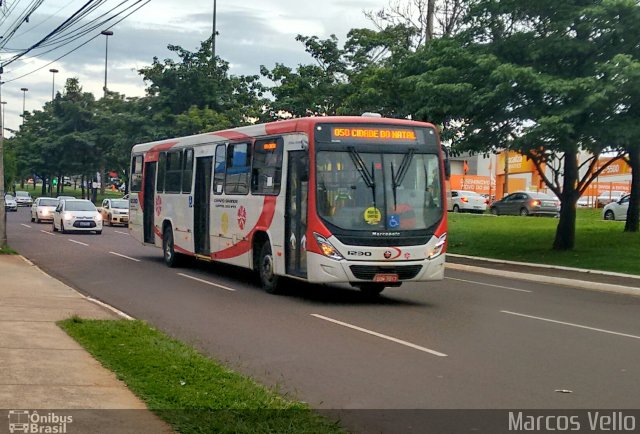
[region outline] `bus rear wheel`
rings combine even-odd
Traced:
[[[275,273],[275,266],[272,252],[269,241],[267,241],[262,244],[260,252],[260,256],[258,264],[258,272],[262,288],[268,293],[273,294],[278,294],[280,291],[280,279]]]

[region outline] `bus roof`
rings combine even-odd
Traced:
[[[333,123],[386,124],[391,125],[421,127],[429,126],[436,128],[430,123],[401,119],[364,116],[317,116],[315,117],[295,118],[267,123],[251,125],[213,132],[181,137],[163,139],[158,141],[136,144],[133,148],[133,152],[144,152],[152,149],[162,151],[178,146],[189,146],[199,144],[252,139],[256,137],[299,132],[306,132],[315,125],[319,123]]]

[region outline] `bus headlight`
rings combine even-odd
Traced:
[[[315,238],[323,254],[328,257],[335,260],[340,260],[344,259],[340,253],[327,239],[320,235],[316,233],[314,233]]]
[[[446,233],[441,236],[438,239],[435,245],[427,251],[427,255],[428,259],[434,259],[439,256],[441,255],[444,250],[446,243],[447,234]]]

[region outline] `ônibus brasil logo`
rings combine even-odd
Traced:
[[[45,414],[40,414],[36,411],[22,410],[10,410],[8,414],[9,430],[10,433],[22,432],[23,433],[39,433],[62,434],[67,433],[67,426],[73,422],[73,416],[68,415],[64,417],[53,412],[48,412]]]
[[[244,206],[240,206],[238,210],[237,219],[239,228],[242,230],[244,229],[246,222],[247,212],[246,214],[246,209]]]

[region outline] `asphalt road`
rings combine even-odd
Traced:
[[[290,280],[286,295],[275,296],[264,293],[246,270],[211,264],[194,264],[182,269],[169,269],[163,264],[161,249],[141,246],[127,234],[127,228],[105,227],[103,235],[52,233],[51,224],[30,223],[27,208],[8,215],[9,245],[50,274],[82,292],[107,303],[201,349],[206,354],[319,409],[494,409],[506,408],[549,409],[596,408],[625,409],[638,408],[640,400],[640,298],[602,293],[470,273],[447,271],[445,281],[428,284],[410,284],[386,290],[378,300],[368,300],[354,289],[316,286]]]

